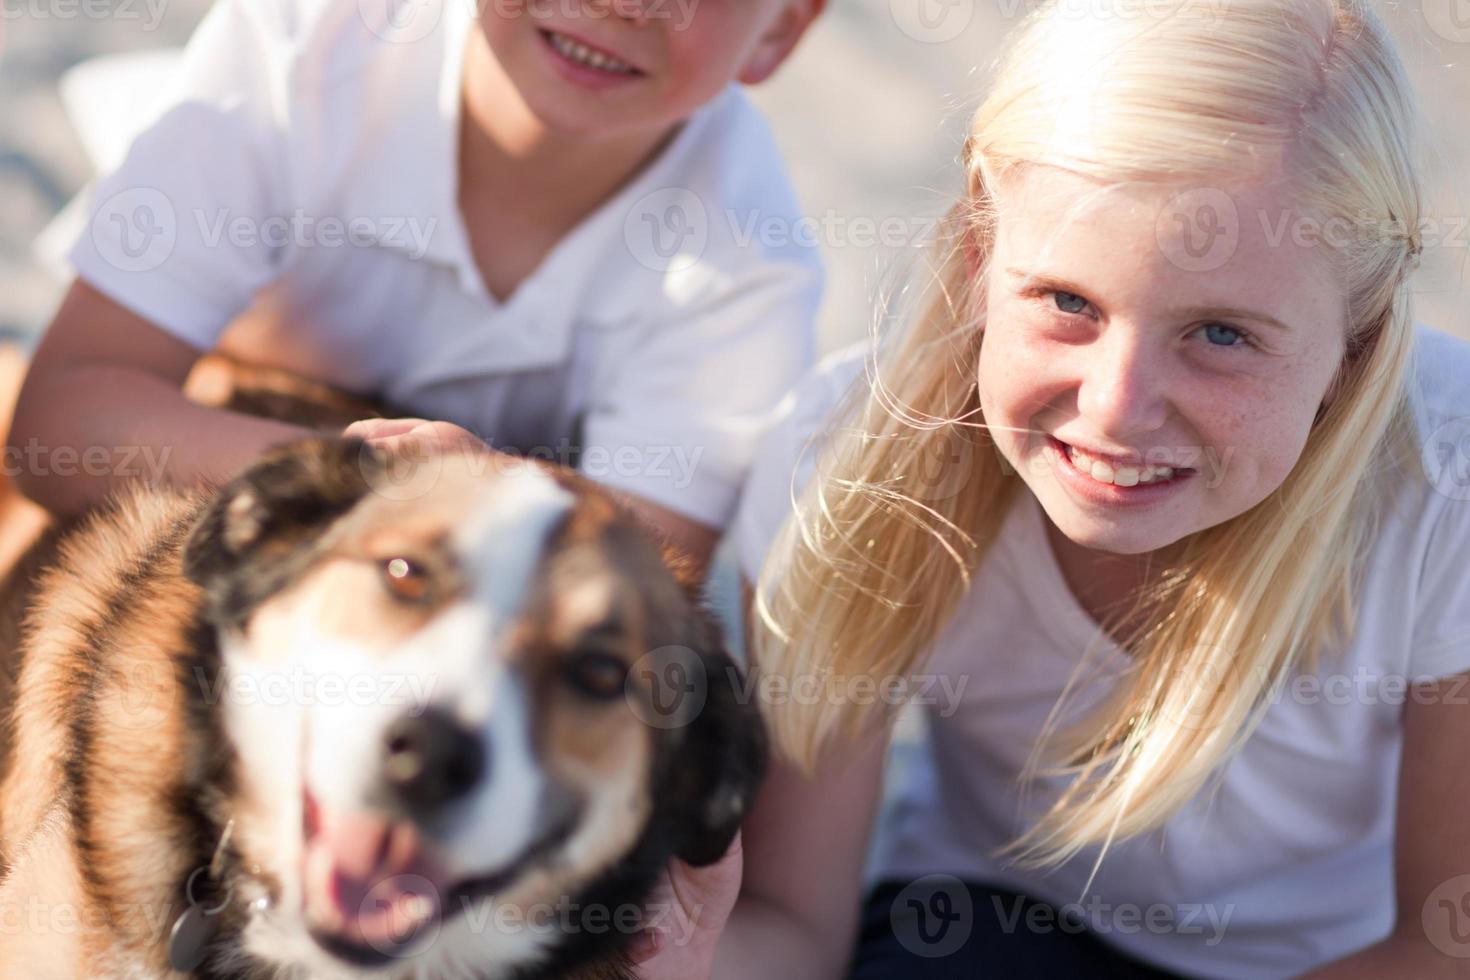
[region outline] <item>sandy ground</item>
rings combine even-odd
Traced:
[[[821,325],[824,348],[861,336],[870,322],[875,298],[907,262],[905,242],[947,204],[959,185],[955,158],[967,117],[978,100],[1000,40],[1035,0],[832,0],[831,9],[789,66],[756,92],[789,158],[806,212],[827,255],[832,278]],[[0,0],[0,329],[32,333],[44,325],[56,302],[59,285],[31,262],[30,245],[39,228],[88,176],[87,162],[61,111],[55,82],[67,67],[97,54],[181,44],[209,4],[204,0]],[[1444,245],[1429,255],[1419,277],[1419,319],[1468,336],[1470,185],[1470,1],[1413,0],[1384,8],[1410,64],[1426,110],[1426,155],[1430,163],[1431,213]],[[1107,11],[1110,0],[1067,0]]]

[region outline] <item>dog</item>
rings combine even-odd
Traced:
[[[16,696],[8,712],[9,769],[0,788],[0,961],[5,977],[281,980],[618,978],[632,975],[622,949],[646,923],[654,888],[670,857],[705,866],[725,854],[763,774],[768,747],[759,718],[688,575],[611,495],[572,472],[544,463],[462,451],[408,458],[352,440],[321,436],[274,449],[219,490],[133,489],[60,539],[57,561],[38,578],[26,613]]]

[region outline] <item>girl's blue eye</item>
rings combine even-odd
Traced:
[[[1071,314],[1083,313],[1087,306],[1087,301],[1082,297],[1071,293],[1060,291],[1053,291],[1054,299],[1058,309]]]
[[[1205,337],[1210,344],[1220,346],[1236,346],[1245,340],[1245,336],[1242,331],[1224,324],[1211,323],[1204,326]]]

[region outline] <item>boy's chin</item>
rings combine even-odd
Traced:
[[[675,121],[665,121],[661,114],[642,108],[635,99],[613,105],[610,101],[575,93],[550,93],[542,92],[527,98],[527,107],[547,132],[561,137],[591,142],[629,138],[646,132],[651,138],[674,127]]]

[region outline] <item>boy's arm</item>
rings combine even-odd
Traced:
[[[182,394],[182,384],[200,352],[118,304],[79,279],[71,287],[35,354],[18,402],[6,450],[6,467],[25,494],[58,515],[73,515],[99,503],[125,483],[139,478],[182,486],[231,476],[269,445],[306,434],[306,429],[196,405]]]

